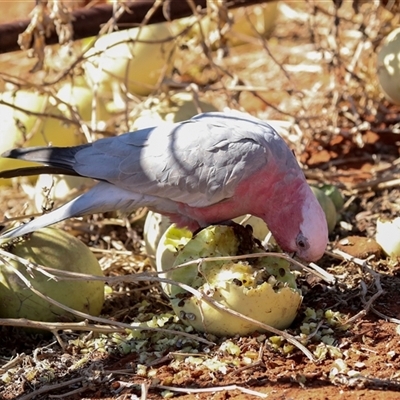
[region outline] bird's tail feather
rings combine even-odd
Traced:
[[[20,148],[10,150],[0,155],[5,158],[11,158],[40,163],[50,166],[60,168],[64,170],[73,170],[75,162],[75,154],[84,147],[90,146],[90,144],[83,145],[70,147],[42,147]]]
[[[58,167],[44,166],[35,166],[33,167],[25,167],[12,169],[8,170],[0,171],[0,178],[4,179],[8,179],[10,178],[28,176],[46,174],[58,174],[74,176],[81,176],[77,172]]]

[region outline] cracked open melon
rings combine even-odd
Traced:
[[[104,282],[87,279],[71,280],[62,280],[56,281],[33,269],[27,272],[26,267],[17,261],[9,260],[10,265],[0,262],[0,318],[25,318],[38,321],[51,322],[78,320],[78,317],[50,303],[33,292],[26,286],[13,270],[11,266],[24,275],[31,283],[34,288],[43,294],[75,310],[95,316],[100,314],[104,300]],[[28,238],[17,244],[9,251],[15,255],[35,263],[54,269],[99,276],[103,276],[101,268],[96,258],[87,246],[75,237],[61,230],[54,228],[44,228],[32,234]]]
[[[174,311],[186,325],[193,326],[196,330],[222,336],[245,335],[255,331],[264,331],[258,326],[209,303],[203,296],[206,295],[223,307],[240,313],[246,316],[279,329],[287,328],[295,318],[302,301],[301,291],[297,287],[294,274],[290,270],[288,261],[271,256],[241,260],[216,260],[199,262],[183,267],[177,266],[200,258],[209,257],[234,256],[238,254],[258,253],[263,251],[246,228],[227,226],[211,226],[202,230],[192,238],[190,232],[172,225],[165,233],[159,244],[157,258],[158,263],[164,272],[160,276],[196,289],[203,295],[199,297],[186,291],[184,287],[167,282],[162,285],[165,292],[169,297]]]

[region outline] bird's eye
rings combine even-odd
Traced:
[[[304,249],[304,250],[309,248],[309,244],[307,240],[302,233],[299,233],[299,234],[296,239],[296,244],[300,249]]]

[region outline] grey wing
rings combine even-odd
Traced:
[[[191,206],[202,207],[214,204],[232,196],[238,184],[267,164],[270,153],[269,144],[277,139],[282,140],[269,125],[256,123],[251,119],[226,119],[222,113],[213,113],[209,117],[197,118],[182,123],[161,125],[157,127],[126,134],[113,138],[97,141],[92,146],[84,148],[75,155],[76,163],[74,169],[83,175],[105,180],[121,188],[134,192],[155,196],[185,203]]]

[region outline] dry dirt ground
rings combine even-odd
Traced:
[[[398,24],[398,9],[371,3],[346,2],[337,10],[331,1],[303,2],[283,1],[270,39],[252,38],[244,45],[228,47],[226,51],[213,51],[212,44],[180,39],[181,58],[176,58],[172,76],[153,96],[181,87],[190,87],[204,100],[221,109],[226,106],[247,111],[262,118],[288,121],[282,133],[296,153],[311,184],[336,184],[346,200],[336,227],[331,234],[327,254],[317,263],[337,279],[332,285],[304,273],[297,279],[305,297],[296,319],[286,331],[302,342],[312,355],[311,360],[298,348],[278,337],[262,332],[243,337],[223,338],[198,333],[185,327],[173,313],[168,301],[152,274],[153,268],[143,246],[143,210],[126,219],[113,214],[93,216],[63,224],[64,228],[84,241],[95,253],[110,283],[102,313],[103,322],[87,321],[87,328],[67,323],[55,325],[56,333],[30,333],[14,326],[2,326],[0,334],[0,397],[4,399],[158,399],[172,397],[182,399],[395,399],[400,398],[400,265],[398,259],[388,259],[374,241],[377,219],[397,217],[400,206],[399,172],[399,107],[386,100],[379,88],[376,73],[376,54],[384,36]],[[8,217],[26,215],[32,209],[32,198],[25,193],[26,186],[18,182],[13,187],[1,189],[1,213]],[[20,70],[15,76],[26,84],[44,79],[44,73],[30,74],[26,71],[34,64],[21,53],[1,59],[0,80],[2,84],[11,78],[5,71],[10,62],[15,68],[17,57],[21,57]],[[128,114],[123,112],[108,122],[107,131],[123,132]],[[128,112],[134,111],[145,99],[130,96],[126,101]],[[135,324],[136,329],[120,329],[112,323]],[[123,277],[118,283],[110,278]],[[0,325],[12,325],[0,319]],[[345,252],[339,256],[334,249]],[[138,276],[148,277],[139,282]]]

